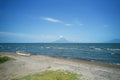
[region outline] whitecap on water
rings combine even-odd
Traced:
[[[107,48],[107,50],[114,51],[120,51],[120,49],[115,49]]]
[[[101,50],[101,48],[93,48],[96,50]]]
[[[45,48],[49,48],[51,47],[47,47]]]
[[[43,48],[43,46],[39,47],[42,48]]]
[[[111,53],[111,55],[114,55],[116,53]]]
[[[112,50],[120,51],[120,49],[114,49]]]
[[[66,48],[60,47],[56,48],[59,49],[64,49]]]

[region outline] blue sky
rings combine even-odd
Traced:
[[[50,42],[54,41],[60,37],[61,36],[72,42],[103,42],[108,41],[114,39],[120,39],[120,0],[0,0],[0,42]]]

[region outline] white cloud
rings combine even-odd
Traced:
[[[76,26],[83,26],[85,24],[83,24],[78,20],[77,20],[71,23],[73,24],[70,23],[67,23],[61,20],[50,17],[41,17],[41,19],[47,21],[55,23],[57,23],[67,26],[74,26],[72,25]]]
[[[81,26],[84,24],[81,23],[77,25]]]
[[[62,34],[61,36],[60,34],[59,38],[63,38]]]
[[[42,19],[47,21],[56,23],[60,23],[61,21],[57,19],[49,17],[43,17]]]
[[[74,24],[64,24],[67,26],[72,26]]]
[[[85,24],[81,24],[83,23],[79,20],[77,19],[74,21],[75,25],[79,26],[83,26]]]

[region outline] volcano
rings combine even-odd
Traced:
[[[69,41],[63,37],[60,37],[59,39],[53,42],[54,43],[69,43]]]

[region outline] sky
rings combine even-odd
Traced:
[[[101,42],[105,42],[114,39],[120,39],[120,0],[0,0],[0,43],[5,42],[23,42],[27,43],[42,42],[51,42],[56,40],[60,38],[61,36],[72,42],[91,43]]]

